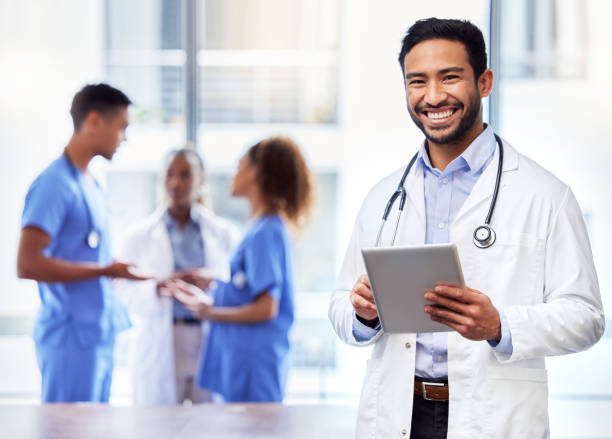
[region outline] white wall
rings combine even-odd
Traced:
[[[488,40],[488,0],[464,2],[419,2],[400,0],[344,0],[342,5],[341,28],[339,123],[337,127],[321,128],[302,126],[283,127],[281,132],[291,134],[306,151],[307,157],[316,168],[337,168],[341,175],[339,193],[337,251],[338,260],[342,259],[356,213],[368,190],[380,179],[407,161],[420,145],[423,136],[414,125],[407,112],[401,71],[397,58],[406,30],[415,20],[432,16],[469,19],[483,29]],[[210,128],[201,134],[203,150],[209,165],[232,168],[245,147],[261,137],[275,133],[280,128],[263,126],[245,127],[230,130]],[[381,206],[381,215],[386,199]],[[223,144],[223,150],[216,147]]]
[[[524,80],[504,81],[501,88],[502,96],[500,133],[523,153],[531,157],[571,186],[582,208],[590,218],[590,233],[604,304],[612,304],[612,281],[610,265],[612,258],[612,231],[610,224],[612,217],[612,192],[608,179],[612,170],[612,140],[610,136],[610,121],[605,107],[612,97],[612,84],[608,78],[612,63],[608,55],[612,32],[608,19],[612,13],[612,2],[601,0],[589,0],[587,4],[587,29],[588,53],[587,78],[578,80]]]
[[[51,2],[43,0],[30,0],[22,1],[0,0],[0,178],[2,214],[0,218],[0,277],[3,286],[0,290],[0,314],[32,315],[38,303],[38,296],[34,282],[16,280],[16,254],[20,229],[20,217],[27,188],[36,175],[53,159],[60,154],[73,131],[69,111],[72,95],[87,82],[102,78],[103,9],[100,0],[55,0]]]

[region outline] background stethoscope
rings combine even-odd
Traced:
[[[86,208],[88,220],[88,224],[90,225],[90,230],[86,237],[85,242],[91,249],[97,249],[100,243],[100,234],[95,228],[93,224],[93,216],[87,199],[79,181],[78,174],[76,167],[69,158],[68,154],[64,150],[64,156],[68,162],[72,172],[72,176],[73,176],[80,191]]]
[[[499,150],[499,159],[495,185],[492,200],[484,224],[476,228],[473,234],[473,241],[476,247],[484,249],[492,246],[497,238],[494,230],[490,225],[492,215],[496,202],[501,177],[503,161],[503,143],[497,134],[494,134]],[[405,180],[418,156],[418,152],[412,158],[404,172],[397,189],[390,198],[386,206],[376,240],[375,246],[379,246],[385,224],[391,210],[398,197],[400,198],[399,204],[399,208],[390,246],[393,246],[395,241],[400,219],[403,211],[406,199],[406,191],[404,187]]]

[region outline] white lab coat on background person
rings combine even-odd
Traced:
[[[448,334],[448,364],[449,401],[448,438],[480,438],[507,439],[544,438],[549,436],[547,399],[548,393],[545,357],[582,351],[598,341],[604,330],[604,317],[597,278],[582,214],[570,187],[504,142],[504,159],[499,194],[491,222],[498,238],[492,247],[482,250],[473,244],[473,231],[484,222],[491,202],[498,165],[499,148],[450,226],[450,241],[457,245],[466,285],[489,296],[496,307],[504,311],[511,334],[513,350],[510,355],[497,352],[485,341],[471,341],[454,332]],[[402,168],[381,181],[370,191],[360,209],[329,307],[329,317],[338,336],[348,344],[359,346],[374,345],[362,389],[357,425],[357,438],[410,437],[414,389],[416,334],[386,334],[381,330],[370,340],[358,343],[353,334],[354,310],[348,297],[358,277],[366,272],[360,249],[374,246],[383,211],[388,199],[395,190],[403,172]],[[415,166],[406,179],[407,202],[399,225],[396,245],[424,244],[426,232],[423,169]],[[397,212],[397,202],[382,236],[381,245],[389,245]]]
[[[118,290],[128,309],[134,325],[131,357],[134,404],[177,404],[177,385],[175,375],[174,336],[173,335],[173,299],[169,297],[160,297],[157,292],[157,280],[151,280],[142,282],[118,281]],[[137,266],[140,271],[153,273],[158,279],[166,279],[174,273],[174,265],[173,254],[166,225],[162,219],[166,209],[161,209],[151,215],[127,234],[127,238],[123,241],[120,252],[122,259]],[[220,279],[227,279],[229,275],[229,261],[237,242],[238,234],[229,222],[215,215],[204,206],[194,203],[191,208],[195,210],[197,221],[200,225],[206,258],[206,268],[212,271]],[[205,321],[201,326],[205,338],[209,326]]]

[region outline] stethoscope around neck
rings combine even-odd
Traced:
[[[99,247],[101,239],[101,234],[96,229],[94,225],[93,215],[86,196],[78,177],[78,171],[76,167],[65,150],[63,154],[69,165],[74,179],[78,187],[83,200],[85,206],[88,219],[89,231],[85,239],[85,242],[88,247],[95,250]]]
[[[479,248],[484,249],[491,247],[495,242],[496,238],[496,234],[490,223],[496,202],[500,183],[503,163],[503,143],[497,134],[494,134],[499,150],[499,156],[497,173],[493,195],[487,216],[484,223],[475,229],[473,235],[473,241],[475,246]],[[391,242],[391,246],[394,245],[402,213],[405,205],[407,193],[404,187],[405,180],[418,156],[418,152],[412,158],[405,170],[398,186],[396,190],[390,198],[385,208],[380,227],[377,236],[375,246],[379,246],[385,224],[395,202],[399,197],[399,207]]]

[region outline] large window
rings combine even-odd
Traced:
[[[247,142],[231,138],[232,133],[253,130],[248,142],[277,132],[285,126],[315,131],[336,126],[337,119],[340,0],[136,0],[127,4],[118,0],[106,0],[106,69],[108,80],[125,91],[134,102],[127,144],[119,153],[106,175],[113,234],[118,241],[127,226],[152,212],[158,204],[159,166],[167,150],[189,142],[200,150],[206,161],[211,203],[216,213],[242,226],[246,223],[249,208],[244,201],[229,198],[228,189],[234,164],[249,143],[243,143],[239,150],[224,147],[226,142]],[[336,237],[339,174],[335,166],[315,167],[317,209],[310,226],[295,243],[296,324],[292,333],[292,373],[287,396],[301,398],[324,397],[338,391],[327,383],[331,371],[336,369],[336,343],[326,316],[327,303],[336,272]],[[117,373],[122,384],[129,380],[124,368],[128,345],[119,346]],[[205,137],[210,131],[221,134],[212,141]],[[117,386],[116,395],[130,396]]]
[[[153,0],[136,0],[128,3],[117,0],[107,0],[107,68],[109,80],[129,92],[136,104],[136,122],[185,128],[185,120],[196,118],[201,124],[235,123],[303,123],[328,124],[337,122],[337,86],[339,34],[339,0],[275,0]],[[193,71],[197,78],[195,82],[186,80]]]
[[[336,115],[339,1],[283,0],[208,0],[199,4],[198,16],[198,68],[200,92],[199,106],[201,123],[334,123],[338,119]]]
[[[514,0],[510,2],[499,2],[501,21],[501,69],[505,78],[584,78],[586,74],[587,39],[587,2],[582,0]]]
[[[336,83],[339,36],[339,1],[277,0],[167,0],[122,2],[118,0],[106,0],[106,30],[107,74],[109,81],[123,89],[134,102],[133,121],[128,134],[129,145],[119,152],[118,164],[108,176],[113,215],[131,219],[155,208],[155,173],[166,150],[183,144],[190,136],[186,122],[194,117],[194,110],[204,130],[208,124],[262,124],[301,123],[327,124],[336,122]],[[332,284],[334,263],[333,236],[336,184],[334,169],[317,172],[320,208],[310,233],[316,232],[322,237],[313,241],[330,259],[311,257],[315,249],[306,244],[299,247],[298,258],[310,263],[296,264],[306,270],[298,273],[299,286],[305,290],[329,291]],[[246,220],[245,206],[227,198],[227,181],[233,169],[212,167],[210,183],[216,211],[240,222]],[[188,81],[190,65],[190,46],[198,47],[195,65],[199,79],[193,84]],[[207,149],[223,147],[218,145],[196,145],[207,159]],[[127,188],[132,187],[140,194],[144,188],[147,196],[138,196]],[[187,105],[196,95],[198,106]],[[189,15],[194,11],[196,27],[190,32],[194,17]],[[227,162],[234,162],[239,158],[233,155]]]
[[[601,103],[602,90],[609,90],[607,83],[608,60],[604,60],[603,40],[609,40],[608,15],[597,6],[597,2],[574,0],[522,0],[494,2],[500,7],[501,28],[492,29],[501,39],[500,63],[496,72],[501,72],[498,91],[499,109],[497,131],[520,151],[532,158],[570,185],[584,213],[605,307],[609,302],[611,279],[609,267],[611,236],[609,230],[609,219],[612,212],[608,187],[604,182],[610,171],[610,154],[600,146],[606,142],[609,123],[600,111],[591,111]],[[609,420],[601,414],[610,412],[612,380],[608,371],[609,362],[612,357],[612,338],[607,328],[602,340],[587,352],[547,359],[550,399],[551,437],[610,437]]]

